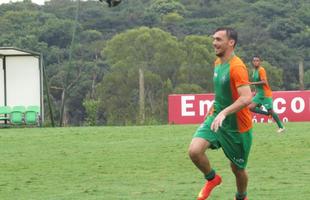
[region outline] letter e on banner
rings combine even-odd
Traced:
[[[195,96],[182,96],[181,99],[181,115],[184,116],[195,116],[195,111],[188,111],[189,108],[193,108],[193,102],[189,103],[188,101],[193,101],[195,100]]]

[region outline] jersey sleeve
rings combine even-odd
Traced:
[[[259,71],[259,76],[261,81],[266,80],[267,80],[266,72],[264,68],[261,67]]]
[[[234,68],[231,72],[231,79],[233,83],[236,88],[241,87],[239,86],[249,85],[249,81],[248,72],[246,67],[242,65],[234,67]]]

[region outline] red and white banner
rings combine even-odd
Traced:
[[[181,94],[179,95],[169,95],[168,100],[168,118],[169,123],[174,124],[195,124],[202,123],[205,115],[213,104],[214,94]],[[281,91],[273,92],[273,108],[283,122],[296,121],[310,121],[310,90],[305,91]],[[253,113],[253,122],[268,122],[268,117],[264,115],[256,114]]]

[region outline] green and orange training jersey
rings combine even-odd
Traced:
[[[248,71],[245,65],[242,60],[238,57],[234,55],[228,62],[221,63],[220,59],[215,60],[214,76],[213,80],[214,84],[215,95],[214,110],[214,114],[216,115],[224,109],[232,104],[239,98],[237,88],[245,85],[249,85]],[[228,115],[224,121],[221,127],[234,131],[242,133],[248,131],[252,126],[252,116],[248,108],[245,107],[235,113]]]
[[[262,96],[263,97],[268,97],[268,98],[272,97],[272,92],[268,84],[266,72],[264,68],[261,66],[256,69],[254,69],[252,77],[252,81],[255,82],[257,82],[265,80],[267,83],[265,84],[263,84],[255,85],[256,90],[258,95]]]

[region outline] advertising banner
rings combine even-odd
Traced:
[[[173,95],[174,94],[168,96],[168,120],[170,124],[197,124],[203,122],[205,115],[211,107],[213,103],[214,99],[214,94],[183,94]],[[310,91],[308,90],[306,91],[277,91],[273,92],[273,108],[283,122],[291,122],[306,121],[310,121]],[[253,113],[253,122],[258,123],[269,122],[273,119],[268,118],[268,116]],[[262,107],[263,111],[266,108]]]

